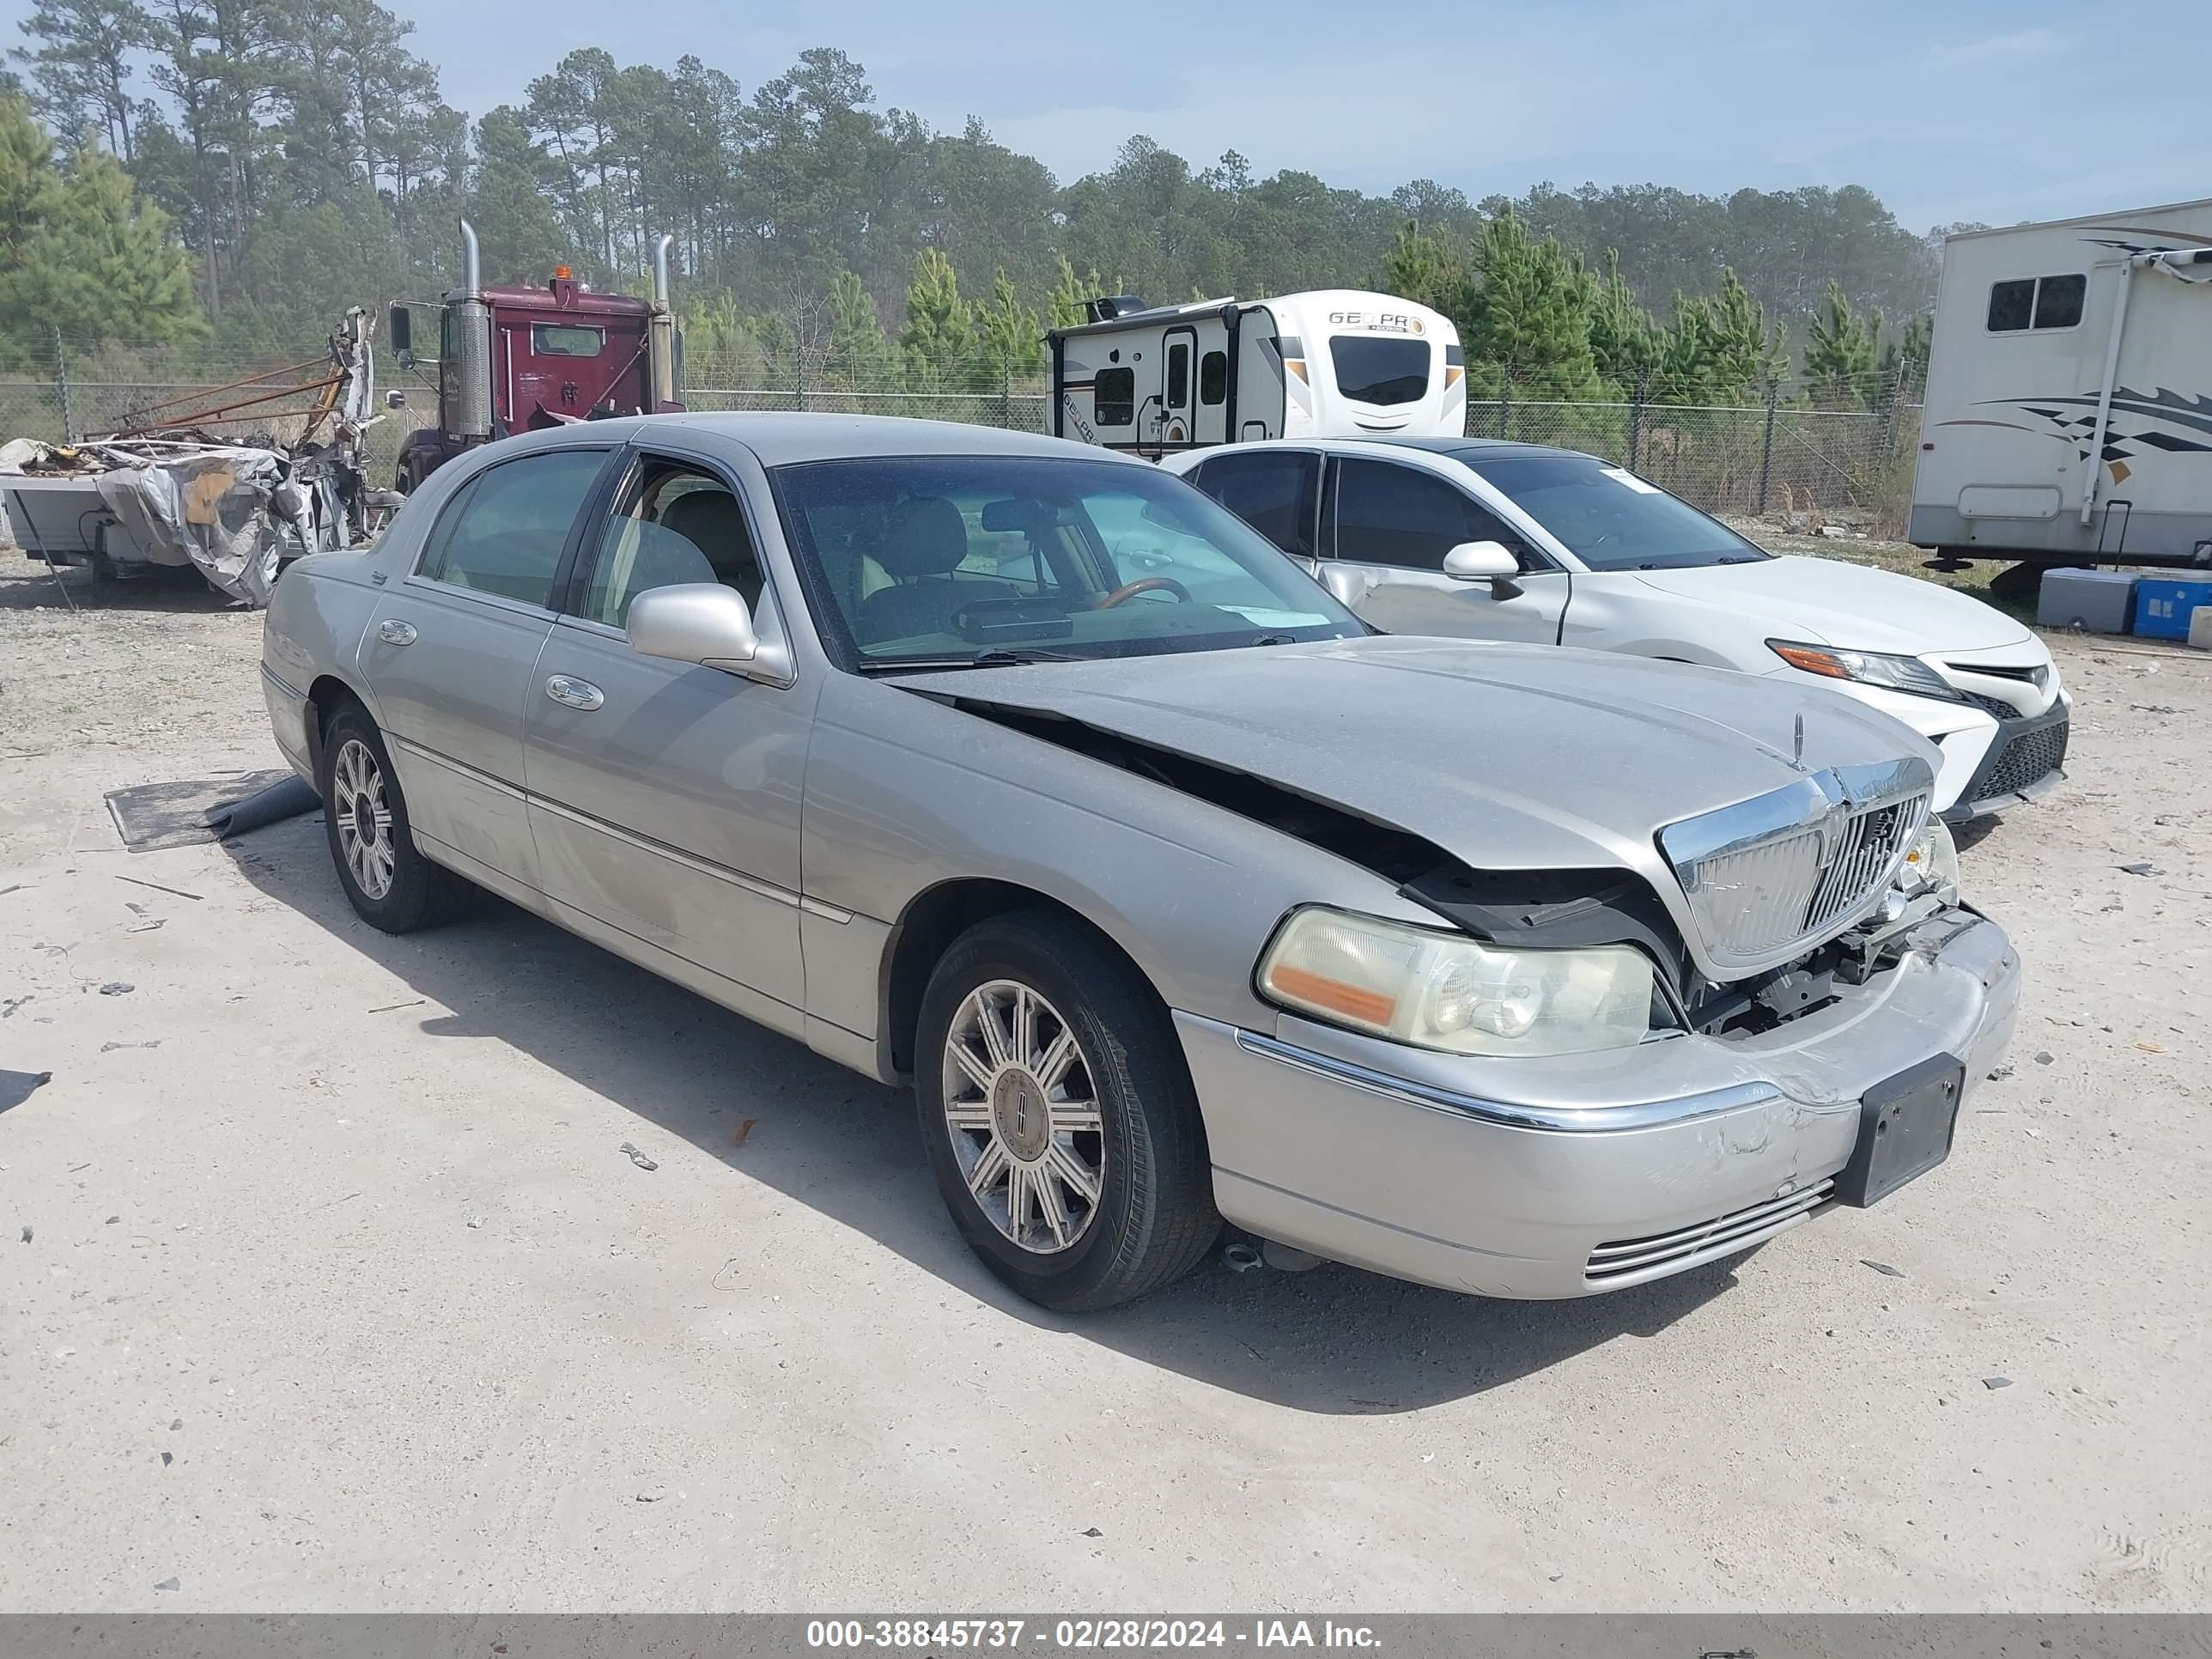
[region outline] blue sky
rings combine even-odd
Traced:
[[[1863,183],[1917,231],[1938,222],[2052,217],[2212,195],[2203,101],[2212,82],[2212,0],[2140,0],[2105,7],[1996,0],[1534,0],[1534,3],[1164,5],[1130,0],[1073,6],[978,0],[823,0],[775,11],[692,0],[611,7],[603,0],[479,0],[471,5],[386,0],[417,21],[416,49],[441,66],[447,98],[472,113],[520,96],[523,83],[574,46],[603,45],[625,63],[696,54],[752,88],[812,44],[841,46],[865,65],[879,99],[952,129],[975,113],[1004,142],[1040,156],[1064,181],[1107,164],[1121,139],[1139,131],[1201,163],[1234,147],[1262,174],[1290,167],[1370,190],[1426,174],[1469,191],[1517,193],[1534,182],[1661,183],[1704,191]],[[21,17],[27,0],[0,0],[0,16]]]

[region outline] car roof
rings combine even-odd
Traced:
[[[1552,446],[1476,437],[1426,436],[1376,434],[1330,440],[1334,443],[1414,448],[1468,462],[1491,460],[1511,457],[1571,456],[1593,459],[1583,453]]]
[[[884,416],[784,412],[693,412],[634,416],[574,423],[538,433],[519,434],[508,442],[554,446],[596,437],[621,441],[650,441],[654,433],[734,441],[750,450],[764,467],[826,459],[913,455],[1081,457],[1139,466],[1146,463],[1103,448],[1036,434],[966,423]]]

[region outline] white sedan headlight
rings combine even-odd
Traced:
[[[1960,888],[1960,864],[1955,843],[1947,826],[1938,819],[1931,818],[1899,868],[1894,885],[1909,897],[1932,891],[1949,902],[1956,900]]]
[[[1262,994],[1285,1009],[1395,1041],[1448,1052],[1500,1056],[1562,1054],[1632,1046],[1649,1033],[1655,973],[1650,958],[1629,946],[1544,951],[1501,948],[1467,936],[1321,908],[1304,908],[1291,915],[1261,962],[1257,981]]]

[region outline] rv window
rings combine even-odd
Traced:
[[[2012,331],[2027,329],[2032,322],[2035,283],[2031,279],[1997,283],[1991,289],[1987,323],[1989,331]]]
[[[2072,328],[2081,321],[2087,276],[2077,274],[2042,277],[2039,283],[2033,323],[2036,330]]]
[[[1320,458],[1292,451],[1273,451],[1218,456],[1205,463],[1195,480],[1200,488],[1285,552],[1312,558]]]
[[[1099,426],[1129,426],[1135,421],[1135,382],[1133,368],[1124,367],[1098,370],[1094,381],[1094,419]]]
[[[1340,335],[1332,337],[1328,343],[1340,394],[1348,399],[1381,408],[1415,403],[1427,393],[1431,354],[1428,341],[1400,337]]]
[[[1210,406],[1222,404],[1225,399],[1227,361],[1226,353],[1218,350],[1209,350],[1200,359],[1199,394],[1200,404]]]
[[[1168,348],[1167,361],[1165,406],[1170,410],[1188,407],[1189,398],[1189,363],[1190,348],[1187,343],[1178,343]]]

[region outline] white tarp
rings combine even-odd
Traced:
[[[266,449],[235,447],[202,448],[169,459],[106,471],[96,480],[100,498],[120,522],[121,535],[110,535],[111,556],[138,556],[156,564],[195,566],[220,592],[265,607],[280,560],[319,546],[307,490],[290,477],[294,467],[283,454]]]

